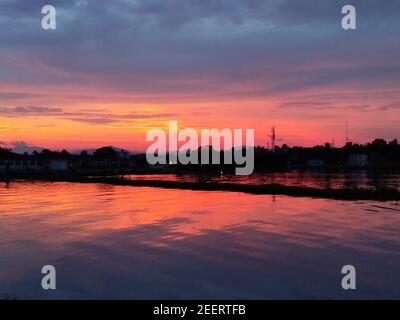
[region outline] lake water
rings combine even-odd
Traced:
[[[249,176],[239,176],[231,174],[214,175],[184,174],[162,174],[140,175],[130,175],[125,176],[126,179],[137,180],[159,180],[195,182],[200,181],[209,181],[223,183],[254,184],[258,185],[267,184],[280,184],[288,186],[297,186],[319,188],[325,189],[352,188],[370,189],[383,188],[392,188],[400,190],[400,173],[396,172],[387,173],[383,172],[360,171],[346,172],[332,172],[330,173],[322,171],[290,171],[288,172],[260,173],[255,173]]]
[[[195,298],[216,299],[325,298],[400,298],[400,204],[395,202],[344,201],[235,193],[174,190],[93,184],[15,182],[0,188],[0,292],[20,298],[56,299],[61,298],[78,299],[97,298],[168,299],[191,299]],[[41,289],[41,267],[48,264],[55,265],[57,272],[57,291],[45,291]],[[350,264],[357,269],[357,291],[344,291],[341,287],[341,267]]]

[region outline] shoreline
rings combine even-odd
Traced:
[[[194,182],[176,181],[154,180],[128,180],[117,177],[98,177],[66,176],[62,175],[54,176],[47,176],[40,175],[36,176],[23,176],[11,178],[0,177],[0,181],[8,183],[15,181],[40,181],[59,182],[82,183],[97,183],[121,186],[146,187],[183,190],[206,191],[239,192],[257,195],[282,195],[296,197],[306,197],[337,200],[351,200],[355,201],[360,200],[387,201],[400,201],[400,191],[395,189],[362,189],[358,188],[346,189],[327,189],[297,186],[289,186],[278,184],[252,185],[230,183],[208,182]]]

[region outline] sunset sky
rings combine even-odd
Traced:
[[[400,138],[400,0],[317,1],[313,0],[112,0],[0,0],[0,141],[6,144],[21,141],[34,145],[56,149],[67,148],[71,150],[109,145],[140,151],[146,148],[145,134],[150,128],[165,127],[169,120],[177,120],[182,128],[255,128],[257,144],[266,146],[270,127],[277,126],[278,144],[301,145],[321,144],[334,139],[339,146],[345,142],[345,122],[349,123],[351,141],[363,143],[375,138]],[[41,27],[41,7],[50,3],[57,8],[57,30],[44,31]],[[357,8],[357,30],[342,30],[341,25],[341,7],[350,3]]]

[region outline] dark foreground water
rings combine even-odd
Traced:
[[[202,298],[209,299],[323,298],[400,298],[400,205],[396,203],[361,201],[357,202],[234,193],[173,190],[90,184],[16,182],[0,188],[0,292],[20,298],[96,298],[177,299]],[[57,272],[57,290],[49,292],[41,289],[41,267],[48,264],[55,265]],[[348,264],[355,265],[357,272],[357,291],[344,291],[341,287],[341,267]]]

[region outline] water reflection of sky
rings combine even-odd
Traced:
[[[214,175],[186,174],[162,174],[140,175],[127,175],[124,179],[139,180],[161,180],[174,181],[205,182],[209,181],[223,183],[256,184],[280,184],[288,186],[298,186],[318,188],[329,188],[333,189],[342,188],[360,188],[365,189],[388,188],[394,188],[400,190],[400,173],[386,173],[370,171],[336,172],[330,173],[316,170],[314,171],[296,171],[263,173],[255,173],[249,176],[239,176],[231,174]]]
[[[89,184],[47,183],[12,183],[8,188],[0,187],[0,291],[23,298],[238,298],[351,298],[359,297],[376,298],[400,298],[400,242],[400,207],[397,203],[336,201],[330,200],[250,195],[238,193],[185,191]],[[345,293],[340,286],[341,277],[340,270],[344,264],[353,264],[357,268],[358,291]],[[40,290],[41,266],[52,263],[57,269],[57,289],[54,293]]]

